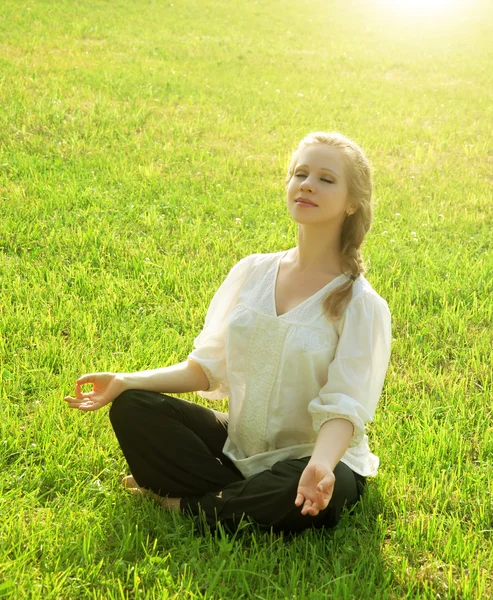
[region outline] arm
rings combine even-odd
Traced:
[[[352,437],[354,428],[352,423],[345,419],[333,419],[323,424],[318,435],[313,453],[300,479],[297,496],[295,502],[297,506],[303,505],[302,514],[317,515],[319,511],[327,507],[331,498],[335,481],[333,470],[348,448]]]
[[[111,402],[123,392],[132,389],[140,389],[150,391],[169,393],[184,393],[208,389],[209,382],[202,368],[192,360],[188,360],[178,364],[158,369],[131,373],[96,373],[84,375],[77,379],[75,389],[75,397],[67,396],[65,400],[71,408],[75,408],[84,411],[94,411]],[[93,388],[90,392],[83,392],[81,386],[85,384],[92,384]]]
[[[390,355],[391,333],[390,313],[386,304],[380,297],[372,294],[359,297],[350,304],[346,312],[334,359],[329,366],[327,383],[320,391],[319,396],[309,403],[309,411],[313,419],[314,429],[319,432],[313,454],[301,477],[295,504],[299,506],[303,505],[302,514],[316,515],[327,506],[332,495],[335,479],[333,470],[348,448],[358,445],[364,437],[366,423],[372,420],[382,389]]]
[[[202,332],[194,340],[195,349],[186,361],[169,367],[132,373],[96,373],[85,375],[76,380],[75,397],[67,396],[65,400],[71,408],[76,408],[85,411],[96,410],[112,401],[121,393],[130,389],[140,389],[168,393],[183,393],[197,391],[204,397],[210,399],[221,399],[228,396],[229,392],[226,373],[225,334],[229,316],[235,305],[240,289],[248,274],[250,262],[247,256],[234,266],[214,296],[209,307]],[[93,389],[88,392],[82,392],[83,384],[93,384]]]
[[[345,418],[353,424],[354,430],[349,447],[354,447],[361,443],[365,434],[365,424],[372,421],[382,390],[390,356],[391,338],[391,325],[390,314],[386,303],[374,293],[359,296],[351,302],[346,311],[334,358],[328,368],[327,383],[309,404],[308,409],[312,417],[314,430],[318,432],[327,420]]]
[[[343,419],[334,419],[324,423],[319,432],[313,453],[308,464],[322,464],[332,471],[345,453],[349,446],[353,434],[354,426],[349,420]]]
[[[209,382],[203,370],[199,364],[189,359],[181,363],[167,367],[157,369],[131,373],[125,373],[118,375],[125,389],[138,389],[166,393],[183,393],[199,391],[206,391],[209,386]]]

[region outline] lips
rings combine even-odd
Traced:
[[[317,206],[314,202],[307,198],[301,197],[295,199],[297,203],[308,204],[313,206]]]

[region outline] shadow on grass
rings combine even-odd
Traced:
[[[385,574],[381,552],[386,534],[381,517],[383,501],[376,483],[370,482],[361,501],[350,511],[344,513],[338,525],[333,529],[308,530],[294,535],[263,530],[254,523],[243,521],[235,532],[220,526],[213,530],[202,520],[164,511],[150,499],[138,497],[124,497],[108,516],[104,536],[107,553],[115,557],[113,574],[130,598],[138,589],[152,597],[164,590],[177,593],[182,585],[187,589],[186,598],[338,598],[387,598],[389,574]]]

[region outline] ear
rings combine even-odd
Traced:
[[[356,212],[356,208],[354,206],[350,205],[349,205],[346,210],[346,215],[348,216],[354,214]]]

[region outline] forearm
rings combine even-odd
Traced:
[[[191,360],[187,360],[181,363],[166,367],[157,369],[131,373],[124,373],[117,375],[126,389],[139,389],[164,393],[184,393],[198,391],[206,391],[209,386],[208,379],[199,364]]]
[[[318,435],[313,453],[309,462],[323,464],[332,471],[345,453],[350,443],[353,433],[353,425],[348,419],[333,419],[324,423],[320,429]]]

